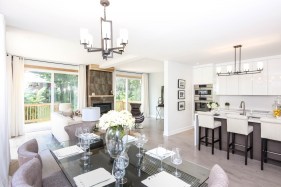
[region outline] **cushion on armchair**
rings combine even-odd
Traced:
[[[210,172],[210,175],[208,181],[208,187],[228,187],[229,185],[229,180],[227,175],[223,169],[218,165],[217,164],[213,166]]]

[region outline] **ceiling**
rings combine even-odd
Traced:
[[[126,49],[126,55],[133,55],[139,58],[134,62],[120,64],[120,69],[132,70],[143,65],[145,60],[149,70],[149,65],[162,63],[166,60],[189,64],[191,65],[209,63],[219,63],[233,60],[234,54],[233,45],[242,44],[242,59],[255,58],[266,56],[281,54],[281,0],[218,0],[179,0],[175,1],[169,0],[110,0],[111,5],[107,8],[107,18],[113,21],[114,38],[117,38],[119,28],[127,28],[129,32],[129,43]],[[74,41],[79,45],[79,31],[80,27],[84,27],[88,28],[94,36],[94,41],[97,41],[97,47],[99,46],[100,26],[100,18],[103,14],[103,9],[99,3],[99,0],[85,0],[81,1],[75,0],[0,0],[0,12],[6,16],[7,25],[64,39]],[[114,60],[118,59],[116,54]],[[118,67],[118,63],[114,66]]]

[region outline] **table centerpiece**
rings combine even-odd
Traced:
[[[106,130],[106,133],[105,138],[107,150],[109,154],[112,158],[116,158],[121,152],[125,151],[127,142],[127,138],[128,130],[132,128],[135,123],[135,119],[133,118],[131,113],[125,110],[119,112],[117,111],[112,110],[107,113],[102,115],[102,117],[100,118],[98,126],[103,130]]]

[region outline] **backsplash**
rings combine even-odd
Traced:
[[[271,111],[272,109],[272,105],[274,104],[274,100],[275,100],[277,96],[216,96],[215,102],[216,100],[220,105],[220,107],[224,108],[225,106],[225,102],[229,102],[230,104],[230,108],[239,108],[241,100],[242,101],[244,101],[246,105],[246,109],[249,110],[260,110]]]

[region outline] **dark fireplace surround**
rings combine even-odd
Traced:
[[[91,106],[96,107],[100,107],[101,115],[108,112],[109,111],[114,109],[114,97],[112,94],[113,87],[112,80],[112,72],[95,70],[91,70],[88,66],[87,72],[88,102],[87,102],[89,107]]]

